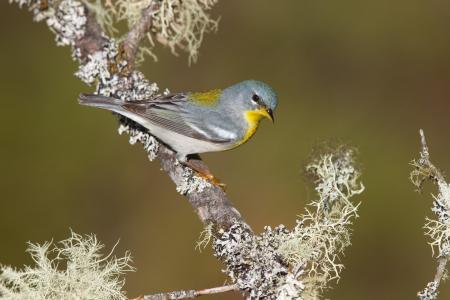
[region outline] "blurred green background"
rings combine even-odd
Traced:
[[[148,78],[173,91],[200,90],[227,86],[243,79],[257,79],[270,83],[280,95],[275,126],[265,122],[251,142],[233,151],[203,155],[217,176],[227,183],[229,196],[255,231],[260,232],[264,225],[293,224],[296,216],[313,196],[301,176],[301,167],[314,144],[323,139],[338,138],[359,147],[366,192],[357,199],[363,201],[355,228],[352,247],[346,252],[344,272],[338,286],[327,292],[326,296],[333,299],[414,299],[416,292],[434,277],[435,263],[422,231],[425,215],[431,215],[430,188],[422,196],[415,192],[408,179],[410,160],[419,154],[418,128],[425,128],[433,160],[443,170],[450,170],[450,103],[450,2],[437,0],[375,1],[246,0],[242,1],[221,1],[213,13],[221,18],[219,33],[206,36],[198,63],[188,67],[186,56],[174,57],[165,49],[156,49],[160,62],[154,63],[149,57],[142,68]],[[76,66],[67,48],[57,48],[45,24],[32,23],[30,14],[2,0],[0,6],[0,85],[1,91],[0,146],[0,263],[20,266],[31,261],[24,252],[27,241],[40,242],[68,238],[70,228],[79,233],[96,233],[109,249],[120,237],[117,255],[131,249],[137,271],[127,276],[126,290],[132,298],[145,293],[217,286],[227,279],[209,250],[200,253],[193,249],[202,226],[186,200],[176,193],[174,185],[160,169],[158,162],[149,163],[141,146],[130,146],[126,137],[117,135],[117,120],[107,112],[79,106],[76,100],[78,93],[92,91],[73,76]],[[450,299],[450,283],[442,286],[440,299]],[[208,299],[240,299],[239,295],[227,294]]]

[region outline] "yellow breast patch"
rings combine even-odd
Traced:
[[[248,127],[243,139],[239,144],[240,145],[244,143],[250,139],[254,134],[256,131],[259,125],[261,118],[266,117],[267,113],[264,109],[259,109],[261,110],[256,110],[246,111],[244,114],[246,120],[248,125]]]
[[[189,99],[194,102],[200,105],[212,107],[211,106],[217,105],[216,104],[220,97],[222,91],[219,89],[215,89],[210,91],[202,92],[198,92],[192,93],[189,95]]]

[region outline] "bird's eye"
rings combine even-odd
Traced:
[[[253,102],[258,103],[260,102],[260,98],[257,94],[253,94],[252,99]]]

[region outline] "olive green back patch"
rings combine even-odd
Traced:
[[[192,93],[189,95],[189,99],[194,102],[200,105],[207,106],[215,106],[220,97],[222,91],[219,89],[210,90],[210,91],[202,92],[198,92]]]

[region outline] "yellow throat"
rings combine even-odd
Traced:
[[[273,120],[272,119],[266,109],[262,108],[261,109],[255,110],[250,110],[245,112],[244,115],[246,122],[247,120],[248,127],[243,139],[242,140],[239,144],[239,145],[244,143],[250,139],[253,136],[257,129],[262,118],[267,118],[271,120]]]

